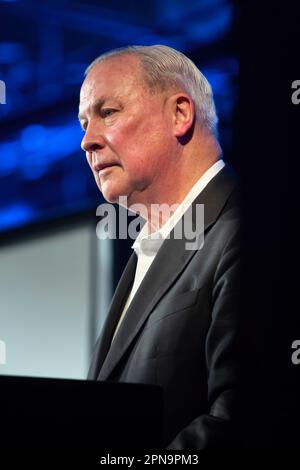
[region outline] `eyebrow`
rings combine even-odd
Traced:
[[[91,109],[94,110],[101,108],[106,100],[107,100],[107,97],[103,97],[98,99],[97,99],[92,106]],[[78,115],[78,120],[80,121],[87,118],[85,116],[83,113],[79,112]]]

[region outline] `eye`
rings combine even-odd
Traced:
[[[108,108],[103,108],[101,111],[101,117],[104,118],[112,116],[116,111],[116,109]]]

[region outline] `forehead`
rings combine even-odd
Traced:
[[[115,97],[115,98],[128,97],[133,94],[135,95],[143,92],[144,90],[142,74],[142,70],[137,57],[130,55],[124,55],[105,59],[104,61],[97,64],[91,69],[84,81],[80,93],[80,100],[81,104],[85,104],[104,99]]]

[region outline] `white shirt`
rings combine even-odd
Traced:
[[[113,340],[120,325],[131,302],[139,287],[163,242],[168,236],[187,209],[208,184],[224,166],[225,164],[223,160],[218,160],[201,176],[189,192],[185,198],[172,215],[160,229],[148,235],[148,226],[147,221],[144,225],[132,246],[138,258],[137,263],[135,277],[131,291],[128,297],[114,334]]]

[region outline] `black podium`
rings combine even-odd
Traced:
[[[1,419],[0,434],[0,448],[89,448],[103,450],[134,449],[160,449],[162,442],[162,390],[158,387],[150,385],[59,379],[53,379],[5,376],[0,376]]]

